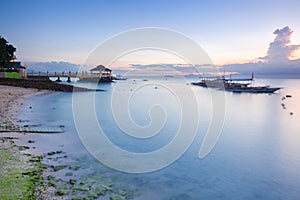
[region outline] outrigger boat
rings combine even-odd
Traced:
[[[205,87],[214,88],[227,91],[239,93],[245,92],[246,93],[273,93],[281,88],[277,87],[273,88],[269,86],[253,86],[252,83],[254,79],[254,75],[252,74],[251,78],[245,78],[233,79],[230,77],[229,79],[224,76],[220,77],[204,77],[198,82],[192,82],[193,86],[194,85]]]

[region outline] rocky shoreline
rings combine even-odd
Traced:
[[[1,159],[0,168],[0,199],[36,199],[35,189],[41,180],[41,176],[45,166],[41,163],[42,157],[30,150],[23,140],[21,142],[20,138],[28,136],[21,133],[5,132],[6,133],[0,132],[0,161]],[[17,119],[18,108],[22,103],[23,99],[31,95],[47,93],[45,91],[41,91],[37,89],[27,89],[16,87],[0,85],[0,126],[14,126]]]
[[[42,79],[26,79],[6,78],[0,78],[0,85],[4,85],[18,87],[29,88],[33,88],[43,90],[59,91],[64,92],[70,92],[77,91],[75,92],[94,91],[104,91],[102,90],[98,90],[100,89],[94,90],[86,88],[78,87],[72,85],[62,84],[57,83],[50,80]]]

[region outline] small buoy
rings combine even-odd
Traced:
[[[154,89],[158,89],[158,87],[156,85]]]
[[[32,109],[32,106],[30,106],[29,109]]]
[[[284,97],[289,98],[293,97],[291,96],[293,95],[287,95]]]

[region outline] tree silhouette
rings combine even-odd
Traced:
[[[8,62],[13,59],[15,59],[15,55],[14,54],[16,50],[16,49],[13,45],[9,44],[7,40],[0,36],[0,67],[6,67]]]

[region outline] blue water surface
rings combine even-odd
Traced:
[[[188,86],[195,93],[195,97],[191,96],[185,98],[196,98],[199,107],[190,107],[191,110],[198,109],[199,113],[197,135],[191,146],[179,159],[165,168],[152,172],[139,174],[120,172],[104,165],[91,156],[82,143],[75,126],[72,109],[72,93],[50,93],[32,97],[25,101],[20,117],[27,120],[23,124],[45,126],[58,126],[63,125],[65,132],[60,134],[54,134],[36,135],[36,148],[43,152],[47,152],[53,149],[60,149],[84,163],[88,163],[94,173],[101,173],[107,169],[119,177],[118,181],[138,189],[143,192],[135,199],[300,199],[300,108],[298,102],[300,102],[300,80],[294,79],[259,79],[257,81],[284,88],[272,95],[224,92],[225,99],[224,103],[225,110],[220,137],[213,149],[206,157],[200,159],[198,153],[211,122],[214,107],[210,91],[205,88],[189,85],[190,80],[182,81],[175,78],[150,79],[146,81],[138,78],[109,84],[103,84],[96,86],[106,91],[95,93],[95,112],[101,127],[112,142],[121,148],[131,152],[150,152],[161,148],[167,144],[175,137],[181,122],[181,109],[180,102],[168,88],[168,83],[176,87],[176,92],[185,93]],[[132,93],[137,85],[142,87],[137,90],[129,101],[127,106],[133,121],[140,126],[147,126],[151,121],[149,113],[151,106],[156,105],[163,107],[166,115],[166,122],[159,134],[147,139],[133,138],[122,131],[115,122],[111,107],[112,94],[118,90],[122,92]],[[80,98],[86,98],[90,93],[82,92]],[[282,98],[288,94],[292,95],[292,98]],[[82,104],[82,113],[87,105]],[[82,85],[86,87],[94,87],[88,84]],[[86,126],[93,126],[93,124],[86,124]]]

